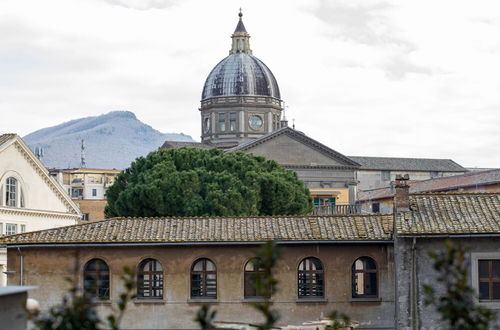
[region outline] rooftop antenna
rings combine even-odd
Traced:
[[[84,139],[82,139],[81,142],[81,157],[80,168],[86,168],[87,164],[86,166],[85,153],[85,146]]]

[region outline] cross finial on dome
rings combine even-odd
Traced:
[[[238,15],[240,18],[240,20],[243,15],[242,13],[242,9],[240,6],[239,10],[239,14]]]

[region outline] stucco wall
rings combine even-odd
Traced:
[[[107,200],[87,200],[83,199],[81,200],[73,199],[79,205],[81,213],[89,215],[88,220],[93,221],[103,220],[105,218],[104,214],[104,210],[107,203]]]
[[[390,180],[384,181],[382,179],[381,172],[383,171],[377,170],[358,170],[357,173],[357,178],[359,182],[358,186],[358,190],[368,190],[381,188],[385,187],[389,187],[391,181],[395,181],[396,175],[400,175],[409,174],[410,180],[414,181],[418,181],[431,179],[431,175],[429,171],[390,171]],[[457,175],[459,174],[463,174],[466,172],[439,172],[437,177]]]
[[[423,285],[432,285],[435,289],[438,295],[444,292],[443,287],[436,282],[437,273],[433,270],[433,262],[428,255],[428,251],[438,251],[444,249],[444,239],[437,238],[433,239],[417,238],[416,243],[415,256],[416,258],[414,278],[416,284],[415,291],[416,300],[412,300],[411,288],[412,274],[413,270],[412,263],[412,238],[398,238],[395,243],[396,282],[397,310],[397,321],[398,329],[410,329],[412,326],[412,315],[415,315],[416,325],[420,329],[441,329],[445,328],[433,306],[425,306],[424,302]],[[457,243],[461,242],[466,249],[471,253],[468,254],[469,270],[473,271],[471,264],[471,254],[481,252],[497,252],[500,259],[500,238],[457,238],[452,240]],[[497,311],[500,318],[500,303],[495,304],[487,303],[484,305]],[[469,285],[473,287],[471,272],[469,275]],[[412,314],[412,301],[413,303],[414,312]],[[500,319],[498,324],[500,327]]]
[[[391,245],[381,244],[356,244],[314,245],[288,245],[276,271],[280,289],[273,299],[281,315],[280,325],[297,324],[328,315],[333,309],[347,313],[352,319],[360,322],[363,328],[374,328],[381,329],[394,327],[394,283],[392,255],[393,250]],[[214,261],[218,272],[218,299],[213,303],[218,312],[217,320],[232,321],[255,322],[262,321],[243,296],[243,266],[253,254],[253,246],[239,246],[222,247],[209,246],[173,247],[131,247],[79,248],[80,268],[88,260],[94,257],[101,257],[108,263],[111,273],[111,293],[112,301],[116,301],[121,285],[119,277],[124,266],[136,267],[143,258],[152,257],[158,259],[163,265],[165,282],[164,301],[155,303],[143,303],[136,301],[129,305],[124,321],[125,328],[191,328],[196,327],[192,320],[201,303],[190,299],[189,271],[192,264],[197,258],[206,257]],[[37,299],[44,309],[59,302],[67,287],[64,277],[68,276],[75,261],[74,250],[67,248],[23,248],[22,252],[24,256],[25,285],[35,285],[39,288],[30,292],[30,297]],[[297,266],[301,259],[309,256],[319,257],[325,269],[325,300],[314,302],[297,302]],[[372,256],[377,263],[379,271],[379,295],[382,301],[352,301],[351,296],[351,265],[359,256]],[[9,275],[9,283],[18,283],[19,269],[19,258],[15,249],[9,249],[9,270],[17,271],[15,275]],[[101,310],[106,310],[108,306],[102,305]]]

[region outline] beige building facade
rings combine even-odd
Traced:
[[[5,134],[0,136],[0,235],[9,235],[70,225],[78,223],[81,216],[78,206],[69,197],[64,190],[52,177],[19,136],[15,134]],[[0,285],[5,285],[6,279],[4,272],[7,267],[7,257],[5,249],[0,249]]]

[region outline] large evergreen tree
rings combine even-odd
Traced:
[[[115,183],[107,191],[107,199],[106,216],[111,217],[121,216],[142,217],[171,216],[237,216],[305,214],[311,211],[312,205],[308,190],[294,172],[284,169],[277,162],[265,158],[239,152],[225,153],[216,149],[205,150],[194,148],[182,148],[180,149],[161,149],[139,158],[127,169],[117,176]]]

